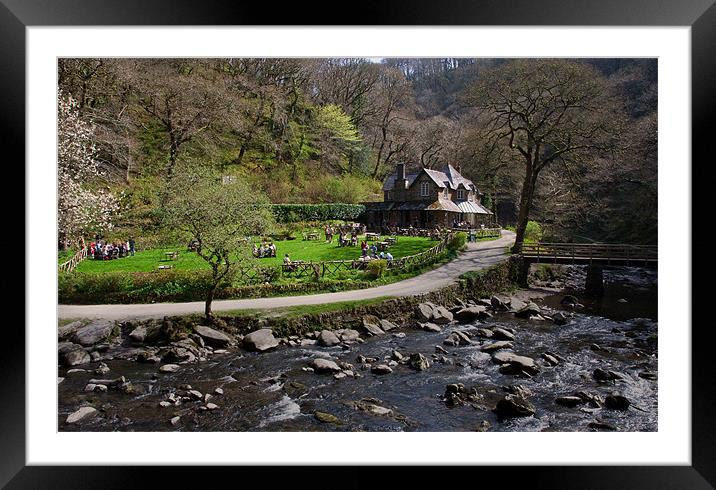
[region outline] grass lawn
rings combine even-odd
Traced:
[[[128,257],[107,261],[100,261],[89,258],[80,263],[75,271],[84,273],[115,272],[119,271],[132,272],[145,272],[157,270],[160,265],[173,265],[175,270],[192,270],[209,269],[208,264],[196,254],[192,252],[187,252],[185,247],[178,247],[170,249],[154,249],[138,251],[133,257]],[[360,244],[361,236],[356,247],[338,247],[336,238],[329,244],[325,240],[307,241],[300,239],[273,242],[277,245],[277,257],[257,259],[253,262],[258,265],[279,265],[283,263],[284,254],[288,253],[292,260],[315,261],[348,260],[357,259],[361,254]],[[440,242],[422,237],[399,236],[396,244],[389,249],[394,258],[398,258],[419,253],[435,246]],[[165,253],[171,251],[179,251],[179,260],[166,260]]]

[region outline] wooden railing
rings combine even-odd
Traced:
[[[587,244],[573,243],[524,243],[522,249],[522,256],[539,261],[545,260],[562,261],[569,260],[580,261],[591,260],[623,262],[654,262],[658,260],[658,247],[647,245],[613,244],[591,243]]]
[[[77,266],[81,262],[87,257],[87,249],[86,247],[79,250],[72,258],[58,266],[58,270],[61,272],[72,272]]]
[[[398,228],[395,234],[403,236],[417,236],[434,238],[436,232],[434,228],[430,229],[416,228]],[[501,228],[497,227],[498,228],[472,228],[477,238],[500,237],[501,235]],[[446,228],[441,230],[443,235],[453,232],[464,232],[469,235],[471,228]]]

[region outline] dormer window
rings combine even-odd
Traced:
[[[446,187],[443,192],[443,197],[446,199],[448,199],[449,195],[448,197],[448,190]]]
[[[427,182],[422,182],[420,186],[420,193],[421,197],[429,197],[429,183]]]
[[[465,199],[465,191],[462,189],[458,189],[457,192],[457,199]]]

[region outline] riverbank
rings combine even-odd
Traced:
[[[59,330],[63,340],[92,341],[105,335],[106,344],[82,349],[93,362],[59,368],[59,430],[226,430],[230,431],[263,430],[458,430],[627,430],[650,431],[657,428],[657,323],[639,318],[622,321],[585,314],[579,297],[540,288],[486,296],[482,288],[490,284],[503,289],[509,267],[504,263],[500,274],[491,269],[482,279],[482,284],[462,282],[428,298],[397,298],[308,315],[272,314],[257,311],[225,316],[225,330],[197,326],[190,317],[105,324],[104,330],[94,328],[94,340],[70,324]],[[548,306],[558,298],[559,307]]]

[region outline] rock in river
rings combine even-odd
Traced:
[[[463,333],[459,331],[454,331],[442,342],[446,345],[454,346],[465,345],[471,345],[472,343],[469,337]]]
[[[385,374],[389,374],[393,372],[391,368],[388,365],[384,364],[378,364],[380,365],[375,365],[371,367],[371,372],[374,374],[380,375]]]
[[[510,352],[500,351],[493,354],[492,358],[495,363],[504,365],[501,372],[508,374],[516,374],[523,372],[532,375],[536,374],[540,369],[532,358],[524,356],[520,356]]]
[[[523,417],[534,415],[535,411],[535,407],[528,401],[517,395],[507,395],[497,403],[494,411],[500,418]]]
[[[320,346],[330,347],[340,344],[341,341],[335,333],[329,330],[323,330],[319,333],[317,341]]]
[[[385,333],[380,326],[381,322],[379,318],[373,315],[365,315],[362,319],[362,326],[365,331],[371,335],[375,336],[377,335],[381,335]]]
[[[494,352],[503,349],[512,349],[514,345],[512,342],[506,341],[498,341],[482,346],[481,349],[484,352]]]
[[[162,366],[159,369],[160,372],[174,372],[180,369],[180,366],[176,364],[166,364]]]
[[[321,422],[328,423],[332,423],[338,425],[342,424],[340,420],[335,416],[329,413],[317,411],[313,413],[315,419]]]
[[[540,307],[533,302],[530,301],[528,304],[518,310],[515,311],[515,316],[523,318],[528,318],[532,316],[539,315],[541,311]]]
[[[431,366],[428,360],[423,354],[419,353],[415,353],[410,355],[409,361],[409,365],[414,369],[421,371],[427,370]]]
[[[516,336],[509,331],[499,327],[494,327],[492,330],[493,334],[492,338],[497,340],[514,341]]]
[[[315,372],[320,373],[336,373],[341,371],[341,368],[333,361],[326,359],[320,358],[316,358],[311,361],[310,367],[314,369]]]
[[[432,320],[433,316],[433,308],[431,304],[426,303],[422,303],[417,305],[416,310],[416,314],[419,320],[427,322]]]
[[[438,325],[434,323],[430,322],[425,322],[427,323],[421,323],[420,325],[423,330],[431,332],[441,332],[442,328]]]
[[[83,346],[91,346],[98,343],[107,341],[112,336],[115,331],[115,324],[113,321],[103,320],[98,320],[76,330],[72,337],[72,341]]]
[[[74,424],[90,418],[96,416],[97,412],[96,408],[90,407],[82,407],[76,411],[68,416],[66,420],[66,424]]]
[[[488,315],[485,306],[471,306],[469,307],[463,308],[456,312],[454,316],[459,322],[464,323],[469,323],[475,320],[480,319],[487,318]]]
[[[66,366],[73,366],[88,363],[91,361],[90,355],[85,351],[81,345],[76,344],[69,342],[63,342],[58,345],[58,356],[61,363]]]
[[[432,322],[439,324],[445,324],[449,323],[453,321],[453,314],[442,306],[438,306],[433,309],[432,316]]]
[[[631,403],[627,398],[620,394],[616,393],[613,393],[605,397],[604,402],[605,407],[609,409],[626,411],[630,407]]]
[[[243,338],[243,345],[247,350],[264,351],[277,347],[279,344],[279,340],[275,338],[271,330],[272,329],[259,329],[247,335]]]
[[[207,345],[217,348],[224,348],[233,343],[232,338],[222,332],[207,326],[197,325],[193,327],[195,331]]]

